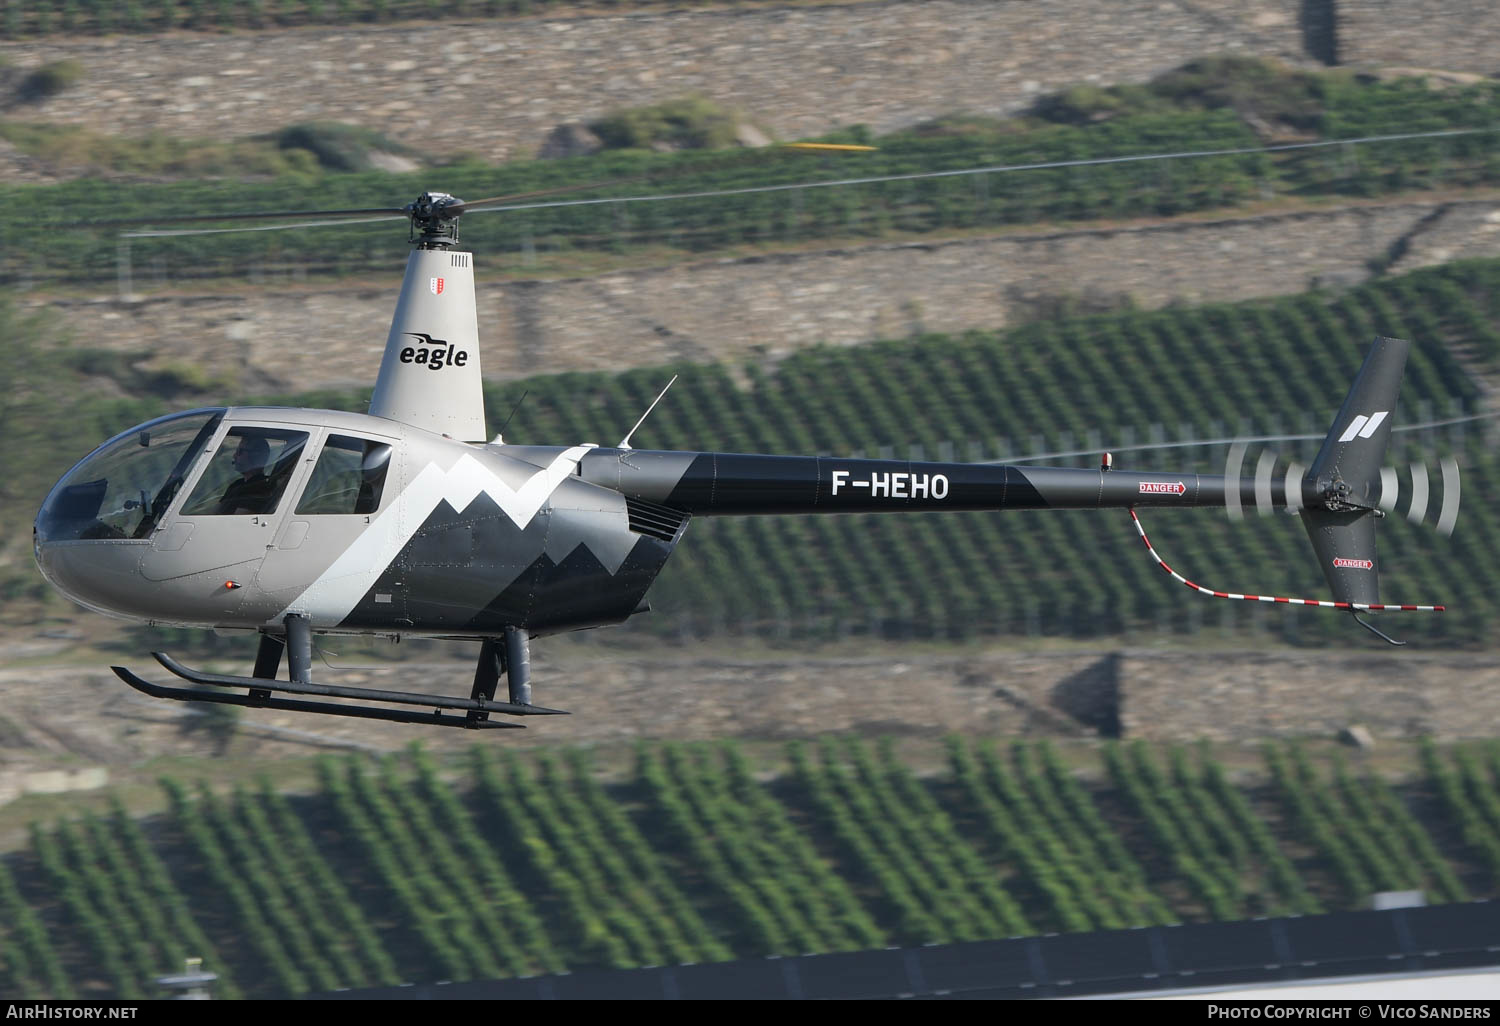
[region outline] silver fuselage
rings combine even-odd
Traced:
[[[46,579],[75,601],[109,615],[157,624],[233,628],[275,627],[291,612],[306,615],[317,630],[489,637],[507,625],[542,633],[623,621],[636,609],[678,537],[650,537],[631,530],[624,496],[581,479],[577,462],[591,447],[533,449],[462,442],[383,418],[324,410],[232,408],[197,411],[134,428],[101,446],[58,483],[37,518],[35,552]],[[235,441],[263,437],[284,454],[262,469],[276,481],[274,499],[261,510],[221,508],[232,488],[223,481]],[[380,453],[378,494],[357,495],[360,453]],[[341,490],[332,464],[319,464],[323,454],[348,455],[350,483]],[[152,468],[142,469],[154,446],[163,450]]]

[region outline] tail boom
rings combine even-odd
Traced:
[[[584,457],[579,472],[587,481],[699,516],[944,511],[990,511],[1010,509],[1074,509],[1225,506],[1227,490],[1233,489],[1244,505],[1256,502],[1255,481],[1192,473],[1107,471],[1072,468],[716,453],[593,449]],[[1272,482],[1271,501],[1278,506],[1285,504],[1285,482]]]

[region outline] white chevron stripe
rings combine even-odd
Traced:
[[[549,465],[533,474],[515,490],[467,452],[446,472],[429,463],[413,478],[384,512],[379,515],[318,579],[270,622],[279,623],[289,612],[309,615],[314,626],[331,627],[344,620],[443,500],[458,512],[466,508],[481,491],[488,495],[518,527],[525,528],[564,479],[574,471],[582,455],[594,446],[580,444],[559,454]]]
[[[1383,421],[1387,416],[1389,411],[1380,411],[1373,414],[1365,425],[1359,432],[1359,437],[1366,439],[1370,438],[1375,432]]]
[[[1390,411],[1378,411],[1370,415],[1356,415],[1338,440],[1342,443],[1350,441],[1356,437],[1370,439],[1388,415]]]

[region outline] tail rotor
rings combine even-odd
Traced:
[[[1451,537],[1455,529],[1461,504],[1461,472],[1457,459],[1446,455],[1438,463],[1436,476],[1426,462],[1414,461],[1408,463],[1406,479],[1409,483],[1404,497],[1405,519],[1416,527],[1428,524],[1434,503],[1433,482],[1434,475],[1440,482],[1441,496],[1437,504],[1436,518],[1431,520],[1431,525],[1442,537]],[[1385,514],[1398,515],[1403,501],[1400,470],[1393,466],[1381,467],[1381,490],[1378,508]]]
[[[1445,456],[1434,465],[1410,460],[1403,469],[1389,463],[1379,468],[1377,484],[1372,487],[1375,508],[1385,515],[1401,517],[1416,526],[1429,525],[1444,538],[1453,536],[1461,504],[1461,469],[1455,457]],[[1255,455],[1254,470],[1247,475],[1246,467],[1253,444],[1240,439],[1230,443],[1224,466],[1226,515],[1233,522],[1245,521],[1248,503],[1242,500],[1245,480],[1253,483],[1254,511],[1264,517],[1276,512],[1298,513],[1302,511],[1302,483],[1308,468],[1294,459],[1283,462],[1282,453],[1267,447]],[[1260,441],[1294,441],[1304,436],[1278,436]],[[1279,506],[1274,496],[1283,498]]]
[[[1243,474],[1249,441],[1235,440],[1226,452],[1223,499],[1230,520],[1243,520],[1245,499],[1251,498],[1260,516],[1276,512],[1278,501],[1287,511],[1299,514],[1333,597],[1332,601],[1222,592],[1198,584],[1176,573],[1156,554],[1133,509],[1132,514],[1143,541],[1163,570],[1200,593],[1219,598],[1346,609],[1362,627],[1391,644],[1401,645],[1359,615],[1382,611],[1443,611],[1443,606],[1381,603],[1375,524],[1397,508],[1399,500],[1398,471],[1384,463],[1410,343],[1404,339],[1376,338],[1317,455],[1306,471],[1295,460],[1286,463],[1282,481],[1275,481],[1279,460],[1273,448],[1262,449],[1256,460],[1252,488],[1246,496]],[[1443,501],[1435,526],[1442,535],[1450,536],[1456,524],[1460,498],[1458,463],[1450,456],[1442,461]],[[1424,463],[1411,463],[1407,519],[1414,524],[1425,523],[1429,506],[1428,472]],[[1256,441],[1292,440],[1275,437]]]

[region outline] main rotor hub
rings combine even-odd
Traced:
[[[458,220],[466,208],[463,200],[446,193],[438,192],[426,192],[403,209],[410,219],[409,243],[420,249],[439,249],[454,245],[458,242]]]

